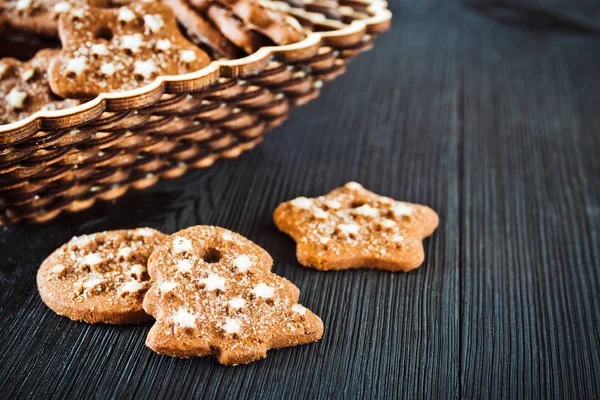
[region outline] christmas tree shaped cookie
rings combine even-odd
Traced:
[[[312,342],[322,338],[323,324],[319,317],[298,303],[299,289],[289,281],[270,272],[272,260],[268,253],[254,243],[240,235],[221,228],[209,226],[196,226],[175,233],[158,246],[149,259],[148,271],[154,283],[144,299],[144,310],[157,319],[147,338],[146,345],[158,353],[180,357],[188,357],[213,355],[222,364],[231,365],[244,364],[265,357],[267,350]]]

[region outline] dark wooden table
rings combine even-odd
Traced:
[[[532,26],[497,22],[454,1],[393,1],[390,6],[395,15],[393,29],[378,40],[375,49],[352,63],[347,74],[325,87],[320,98],[297,111],[258,148],[240,157],[159,185],[144,192],[133,192],[114,204],[100,204],[80,215],[65,215],[45,226],[15,226],[0,233],[0,398],[144,398],[148,397],[323,398],[599,398],[600,386],[600,38],[588,32],[531,17]],[[321,316],[326,328],[323,340],[314,344],[270,352],[266,360],[239,367],[223,367],[210,358],[185,360],[158,356],[143,345],[149,325],[120,327],[87,325],[59,317],[44,306],[36,291],[35,276],[38,265],[51,251],[74,235],[108,229],[151,226],[169,233],[194,224],[215,224],[240,232],[268,250],[276,261],[274,271],[301,287],[301,301]],[[373,190],[400,199],[429,205],[439,212],[442,224],[432,238],[425,242],[427,258],[422,268],[408,274],[361,270],[325,273],[303,268],[295,261],[293,241],[276,230],[270,217],[277,203],[300,195],[317,196],[352,179]],[[580,21],[594,22],[590,1]]]

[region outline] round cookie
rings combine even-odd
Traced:
[[[211,355],[217,358],[220,363],[227,365],[244,364],[265,357],[267,350],[312,342],[322,338],[323,324],[319,317],[298,303],[299,289],[289,281],[271,272],[272,260],[267,252],[246,238],[222,228],[211,226],[196,226],[175,233],[158,246],[149,259],[148,268],[153,284],[144,299],[144,309],[157,319],[146,339],[147,346],[158,353],[180,357],[204,356]]]
[[[40,295],[45,304],[58,314],[76,320],[91,323],[105,323],[114,324],[135,323],[151,319],[144,311],[142,306],[143,296],[150,286],[150,279],[146,269],[148,259],[153,250],[166,236],[160,232],[150,228],[141,228],[130,230],[116,230],[75,237],[55,251],[41,264],[37,276],[37,284]]]

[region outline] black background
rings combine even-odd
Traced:
[[[104,203],[78,215],[65,215],[44,226],[14,226],[0,233],[0,397],[79,398],[211,397],[318,398],[380,397],[435,398],[599,398],[600,389],[600,40],[595,31],[595,3],[547,2],[544,12],[490,8],[481,0],[469,8],[457,1],[392,1],[393,28],[376,41],[375,49],[354,61],[345,75],[324,87],[320,98],[294,112],[288,122],[268,135],[264,143],[243,156],[156,186],[144,192],[132,192],[114,204]],[[42,304],[34,283],[37,267],[51,251],[75,235],[109,229],[150,226],[169,233],[194,224],[214,224],[240,232],[268,250],[276,261],[274,271],[301,287],[301,301],[323,318],[327,330],[319,343],[268,352],[268,359],[239,367],[223,367],[211,358],[184,360],[158,356],[143,345],[149,325],[120,327],[85,325],[57,316]],[[398,199],[430,205],[440,214],[440,228],[426,243],[426,262],[420,269],[407,274],[360,270],[324,273],[303,268],[295,261],[293,241],[275,229],[270,215],[278,203],[302,195],[321,195],[352,179],[372,190]],[[545,2],[531,1],[536,8]]]

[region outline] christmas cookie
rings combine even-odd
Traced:
[[[220,0],[221,3],[230,7],[234,14],[255,30],[263,34],[269,38],[277,45],[285,45],[298,42],[302,40],[306,37],[302,30],[302,28],[295,19],[278,10],[269,1],[247,0]]]
[[[211,4],[207,10],[207,16],[214,25],[218,27],[225,37],[248,54],[252,54],[262,47],[270,43],[261,35],[250,29],[237,17],[228,9],[217,4]]]
[[[322,270],[336,270],[362,267],[396,271],[408,271],[419,267],[424,261],[423,239],[431,235],[438,226],[438,216],[430,207],[398,201],[370,192],[356,182],[350,182],[324,196],[313,198],[300,197],[278,206],[274,213],[274,221],[278,228],[292,237],[297,242],[297,258],[302,265]]]
[[[235,59],[241,55],[240,50],[233,44],[229,41],[225,35],[212,25],[210,21],[204,17],[204,13],[210,5],[209,1],[199,0],[162,0],[171,7],[176,16],[178,21],[184,28],[188,36],[196,45],[208,47],[213,53],[216,58]]]
[[[0,0],[0,14],[4,16],[7,25],[15,30],[23,32],[52,36],[56,36],[59,17],[73,8],[85,6],[100,7],[106,7],[108,4],[108,0]]]
[[[6,58],[0,59],[0,124],[15,122],[28,117],[34,113],[41,110],[49,111],[72,107],[79,103],[74,100],[66,100],[58,97],[51,92],[47,77],[47,70],[51,60],[59,53],[55,50],[40,50],[30,61],[22,62],[13,58]]]
[[[267,350],[312,342],[322,338],[323,325],[319,317],[298,303],[299,289],[290,282],[270,272],[272,260],[268,253],[246,238],[222,228],[207,226],[197,226],[183,230],[172,235],[156,248],[149,260],[147,269],[154,283],[144,299],[144,310],[157,319],[147,338],[146,344],[157,353],[180,357],[204,356],[211,355],[217,358],[220,363],[229,365],[244,364],[265,357]]]
[[[143,296],[150,284],[147,269],[147,260],[153,250],[166,236],[150,227],[141,229],[109,231],[74,238],[51,254],[42,264],[37,275],[37,283],[39,292],[45,304],[58,314],[74,320],[96,323],[109,323],[113,324],[134,323],[150,319],[142,307]]]
[[[197,71],[212,62],[207,54],[191,43],[179,32],[175,18],[171,10],[167,5],[157,2],[140,2],[114,9],[98,9],[82,8],[74,9],[59,18],[59,33],[63,48],[61,52],[50,67],[50,83],[53,91],[63,97],[82,98],[91,98],[103,92],[112,92],[125,91],[143,86],[153,81],[160,75],[175,75]]]

